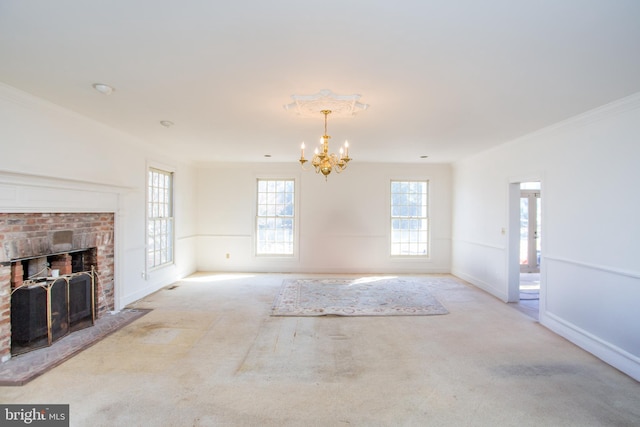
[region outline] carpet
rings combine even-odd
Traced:
[[[429,291],[428,279],[379,278],[344,279],[295,279],[285,280],[274,302],[271,316],[386,316],[439,315],[449,313]]]
[[[49,346],[16,356],[0,365],[0,386],[21,386],[62,363],[76,354],[94,344],[109,335],[148,313],[151,310],[131,309],[125,309],[116,313],[106,313],[96,320],[94,326],[77,331],[62,338]]]

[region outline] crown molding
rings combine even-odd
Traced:
[[[507,144],[519,142],[526,140],[537,138],[541,136],[554,134],[585,126],[603,119],[617,115],[640,108],[640,92],[628,96],[611,102],[551,125],[509,141]]]

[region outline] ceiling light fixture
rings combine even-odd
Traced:
[[[114,88],[108,85],[100,83],[96,83],[92,85],[95,90],[105,95],[109,95],[113,93],[115,90]]]
[[[349,146],[348,141],[345,141],[344,149],[342,146],[339,152],[339,156],[333,153],[329,153],[329,139],[331,138],[327,133],[327,118],[330,113],[331,115],[331,110],[323,110],[319,111],[324,115],[324,135],[321,137],[320,142],[322,149],[321,153],[316,146],[311,163],[314,166],[316,173],[322,173],[325,177],[325,181],[329,175],[334,169],[338,174],[346,168],[348,163],[351,159],[349,156]],[[305,164],[308,160],[304,158],[305,143],[303,142],[301,146],[301,156],[299,161],[303,169]]]

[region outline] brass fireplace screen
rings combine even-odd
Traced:
[[[11,301],[12,354],[16,355],[49,345],[71,332],[91,326],[95,323],[95,270],[93,266],[90,271],[85,271],[54,277],[39,278],[34,280],[26,280],[12,290]]]

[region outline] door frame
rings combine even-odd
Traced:
[[[527,177],[510,179],[508,186],[508,213],[507,218],[508,222],[507,245],[507,302],[516,303],[520,301],[520,213],[521,183],[532,182],[540,182],[540,192],[541,200],[544,189],[544,180],[537,176],[531,177]],[[542,260],[544,256],[545,239],[543,239],[544,229],[541,229],[541,245],[540,280],[540,302],[539,311],[543,311],[545,287],[544,282],[544,268]],[[546,224],[545,215],[544,215],[546,203],[542,201],[540,215],[542,224]]]

